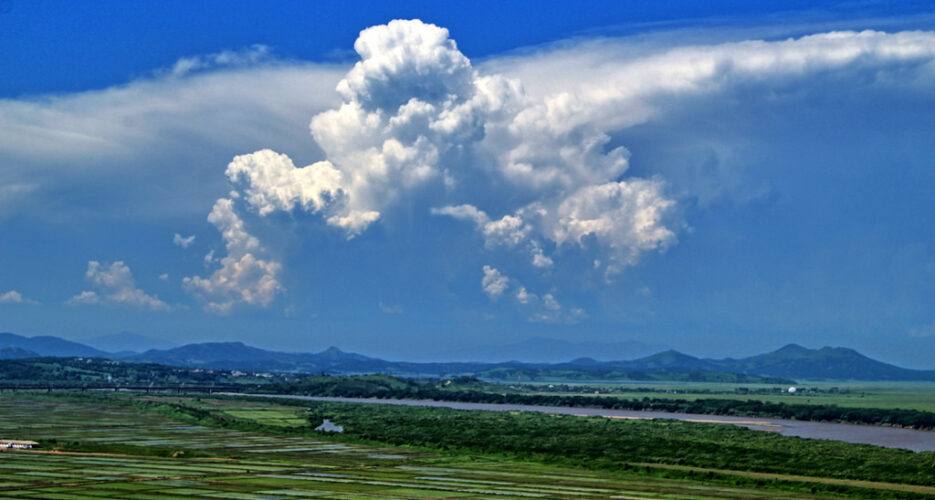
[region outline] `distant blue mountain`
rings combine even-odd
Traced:
[[[820,349],[810,349],[794,344],[790,344],[772,352],[741,359],[709,360],[722,370],[764,376],[788,376],[795,374],[794,378],[814,380],[848,380],[904,381],[909,380],[935,380],[935,370],[910,370],[871,359],[852,349],[839,347],[824,347]]]
[[[526,379],[567,378],[577,380],[611,379],[660,380],[670,375],[672,380],[731,380],[722,374],[748,376],[733,379],[740,381],[756,377],[761,379],[919,381],[935,381],[935,371],[906,369],[871,359],[851,349],[826,347],[815,350],[791,344],[772,352],[740,359],[701,359],[671,349],[631,360],[601,361],[586,356],[560,363],[496,362],[446,362],[424,363],[385,360],[345,352],[333,346],[319,353],[297,353],[270,351],[235,342],[196,343],[168,349],[151,349],[142,353],[118,354],[108,353],[85,345],[51,336],[25,337],[9,333],[0,333],[0,359],[34,356],[76,357],[98,357],[178,366],[262,372],[327,373],[334,374],[377,373],[413,376],[436,376],[467,375],[514,380],[518,377]]]
[[[17,347],[8,346],[0,348],[0,359],[17,359],[37,357],[40,356],[36,352]]]
[[[378,359],[344,352],[334,346],[320,353],[293,353],[270,351],[246,345],[241,342],[213,342],[207,343],[190,344],[166,350],[152,349],[140,354],[122,357],[129,361],[224,369],[254,371],[277,371],[310,372],[333,371],[338,366],[350,366],[349,371],[356,371],[358,367],[382,366],[389,363]]]
[[[140,353],[152,349],[170,349],[178,346],[178,344],[164,340],[152,338],[130,332],[122,332],[120,333],[105,335],[89,338],[82,341],[83,343],[100,350],[113,353],[131,352]]]
[[[652,374],[728,373],[767,378],[818,380],[935,380],[935,371],[910,370],[877,361],[845,348],[809,349],[791,344],[773,352],[740,359],[702,359],[671,350],[631,360],[615,361],[600,361],[586,357],[560,363],[489,362],[447,362],[425,363],[390,361],[345,352],[333,347],[319,353],[289,353],[270,351],[248,346],[239,342],[219,343],[192,344],[164,351],[153,350],[126,359],[132,361],[255,371],[287,371],[312,373],[323,372],[337,374],[360,373],[382,373],[402,375],[441,376],[464,374],[513,380],[517,375],[532,378],[561,377],[571,373],[578,378],[622,378]]]
[[[9,347],[22,349],[36,353],[42,356],[71,357],[107,357],[108,353],[86,345],[52,336],[26,337],[10,333],[0,333],[0,349]]]

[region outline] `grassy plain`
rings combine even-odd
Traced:
[[[376,405],[290,403],[202,397],[137,396],[124,394],[50,396],[20,394],[0,397],[0,437],[39,440],[43,450],[0,453],[0,496],[27,498],[522,498],[917,498],[935,495],[935,456],[853,445],[831,445],[715,425],[618,421],[446,410],[393,408]],[[781,462],[798,460],[792,454],[778,455],[773,468],[719,461],[697,462],[665,456],[666,445],[685,446],[689,440],[678,441],[678,436],[708,436],[708,441],[694,444],[714,450],[719,447],[742,456],[767,442],[808,454],[782,471]],[[627,436],[639,445],[588,463],[589,452],[606,453],[593,443],[608,440],[604,437]],[[547,444],[568,442],[576,428],[582,436],[596,433],[598,440],[585,443],[579,458],[555,455],[560,449]],[[320,435],[310,430],[326,414],[349,429],[346,435]],[[886,473],[873,470],[889,467],[920,468],[921,475],[886,480]],[[517,450],[503,437],[517,436],[539,450]],[[841,459],[835,469],[815,470],[814,463],[829,464]],[[863,469],[850,467],[856,459],[871,464]],[[760,459],[769,460],[770,452],[762,447]],[[487,446],[491,441],[503,443],[499,450]]]

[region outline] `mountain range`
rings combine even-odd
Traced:
[[[46,336],[26,337],[10,333],[0,333],[0,349],[11,348],[23,351],[7,351],[22,354],[24,350],[42,356],[69,357],[109,357],[110,353],[82,344],[52,336]]]
[[[630,360],[599,361],[589,357],[581,357],[560,363],[500,362],[446,362],[424,363],[385,360],[342,351],[334,346],[318,353],[294,353],[265,350],[236,342],[197,343],[166,349],[151,349],[141,353],[110,353],[82,344],[51,336],[25,337],[9,333],[0,333],[0,358],[21,358],[37,356],[109,358],[132,362],[153,363],[176,366],[263,372],[325,373],[333,374],[382,373],[411,376],[441,376],[467,374],[492,379],[589,380],[661,380],[668,376],[672,380],[730,380],[742,382],[755,382],[750,377],[781,379],[822,380],[935,381],[935,370],[911,370],[874,360],[848,348],[834,347],[810,349],[792,343],[772,352],[744,358],[705,359],[670,350]],[[715,376],[697,378],[697,374],[731,374],[747,378]],[[685,378],[686,373],[696,378]]]

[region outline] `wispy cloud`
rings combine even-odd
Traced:
[[[228,50],[211,54],[185,57],[178,60],[167,70],[158,70],[155,75],[161,76],[167,74],[172,77],[183,77],[199,71],[222,68],[253,66],[265,62],[271,62],[271,51],[269,47],[261,44],[256,44],[246,49],[240,50]]]
[[[378,304],[380,310],[385,313],[390,314],[400,314],[404,311],[400,305],[389,305],[384,303],[381,300]]]
[[[908,334],[910,337],[921,338],[935,337],[935,323],[931,323],[913,327],[909,329]]]
[[[177,77],[164,74],[100,90],[0,100],[0,217],[23,211],[51,216],[86,213],[140,217],[191,215],[205,210],[205,194],[224,192],[225,178],[211,175],[245,147],[287,147],[296,154],[317,155],[318,149],[307,137],[307,125],[310,114],[329,108],[339,99],[333,89],[346,67],[269,60],[232,67],[219,67]]]
[[[519,281],[506,275],[499,270],[488,265],[484,265],[481,283],[482,290],[493,301],[499,300],[509,291],[518,307],[527,314],[530,321],[539,322],[557,322],[574,323],[588,317],[584,309],[576,307],[566,307],[561,304],[552,292],[540,294],[532,293]]]
[[[186,237],[181,236],[179,233],[175,233],[173,239],[173,243],[177,246],[182,247],[180,248],[186,249],[194,243],[195,239],[195,235],[193,235]]]

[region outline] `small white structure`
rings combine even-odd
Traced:
[[[34,441],[10,440],[0,440],[0,448],[13,449],[30,449],[38,447],[38,443]]]
[[[797,388],[795,387],[789,387],[787,391],[790,394],[794,394],[797,392]]]
[[[315,428],[314,430],[321,432],[343,433],[343,426],[333,424],[329,419],[324,419],[322,424]]]

